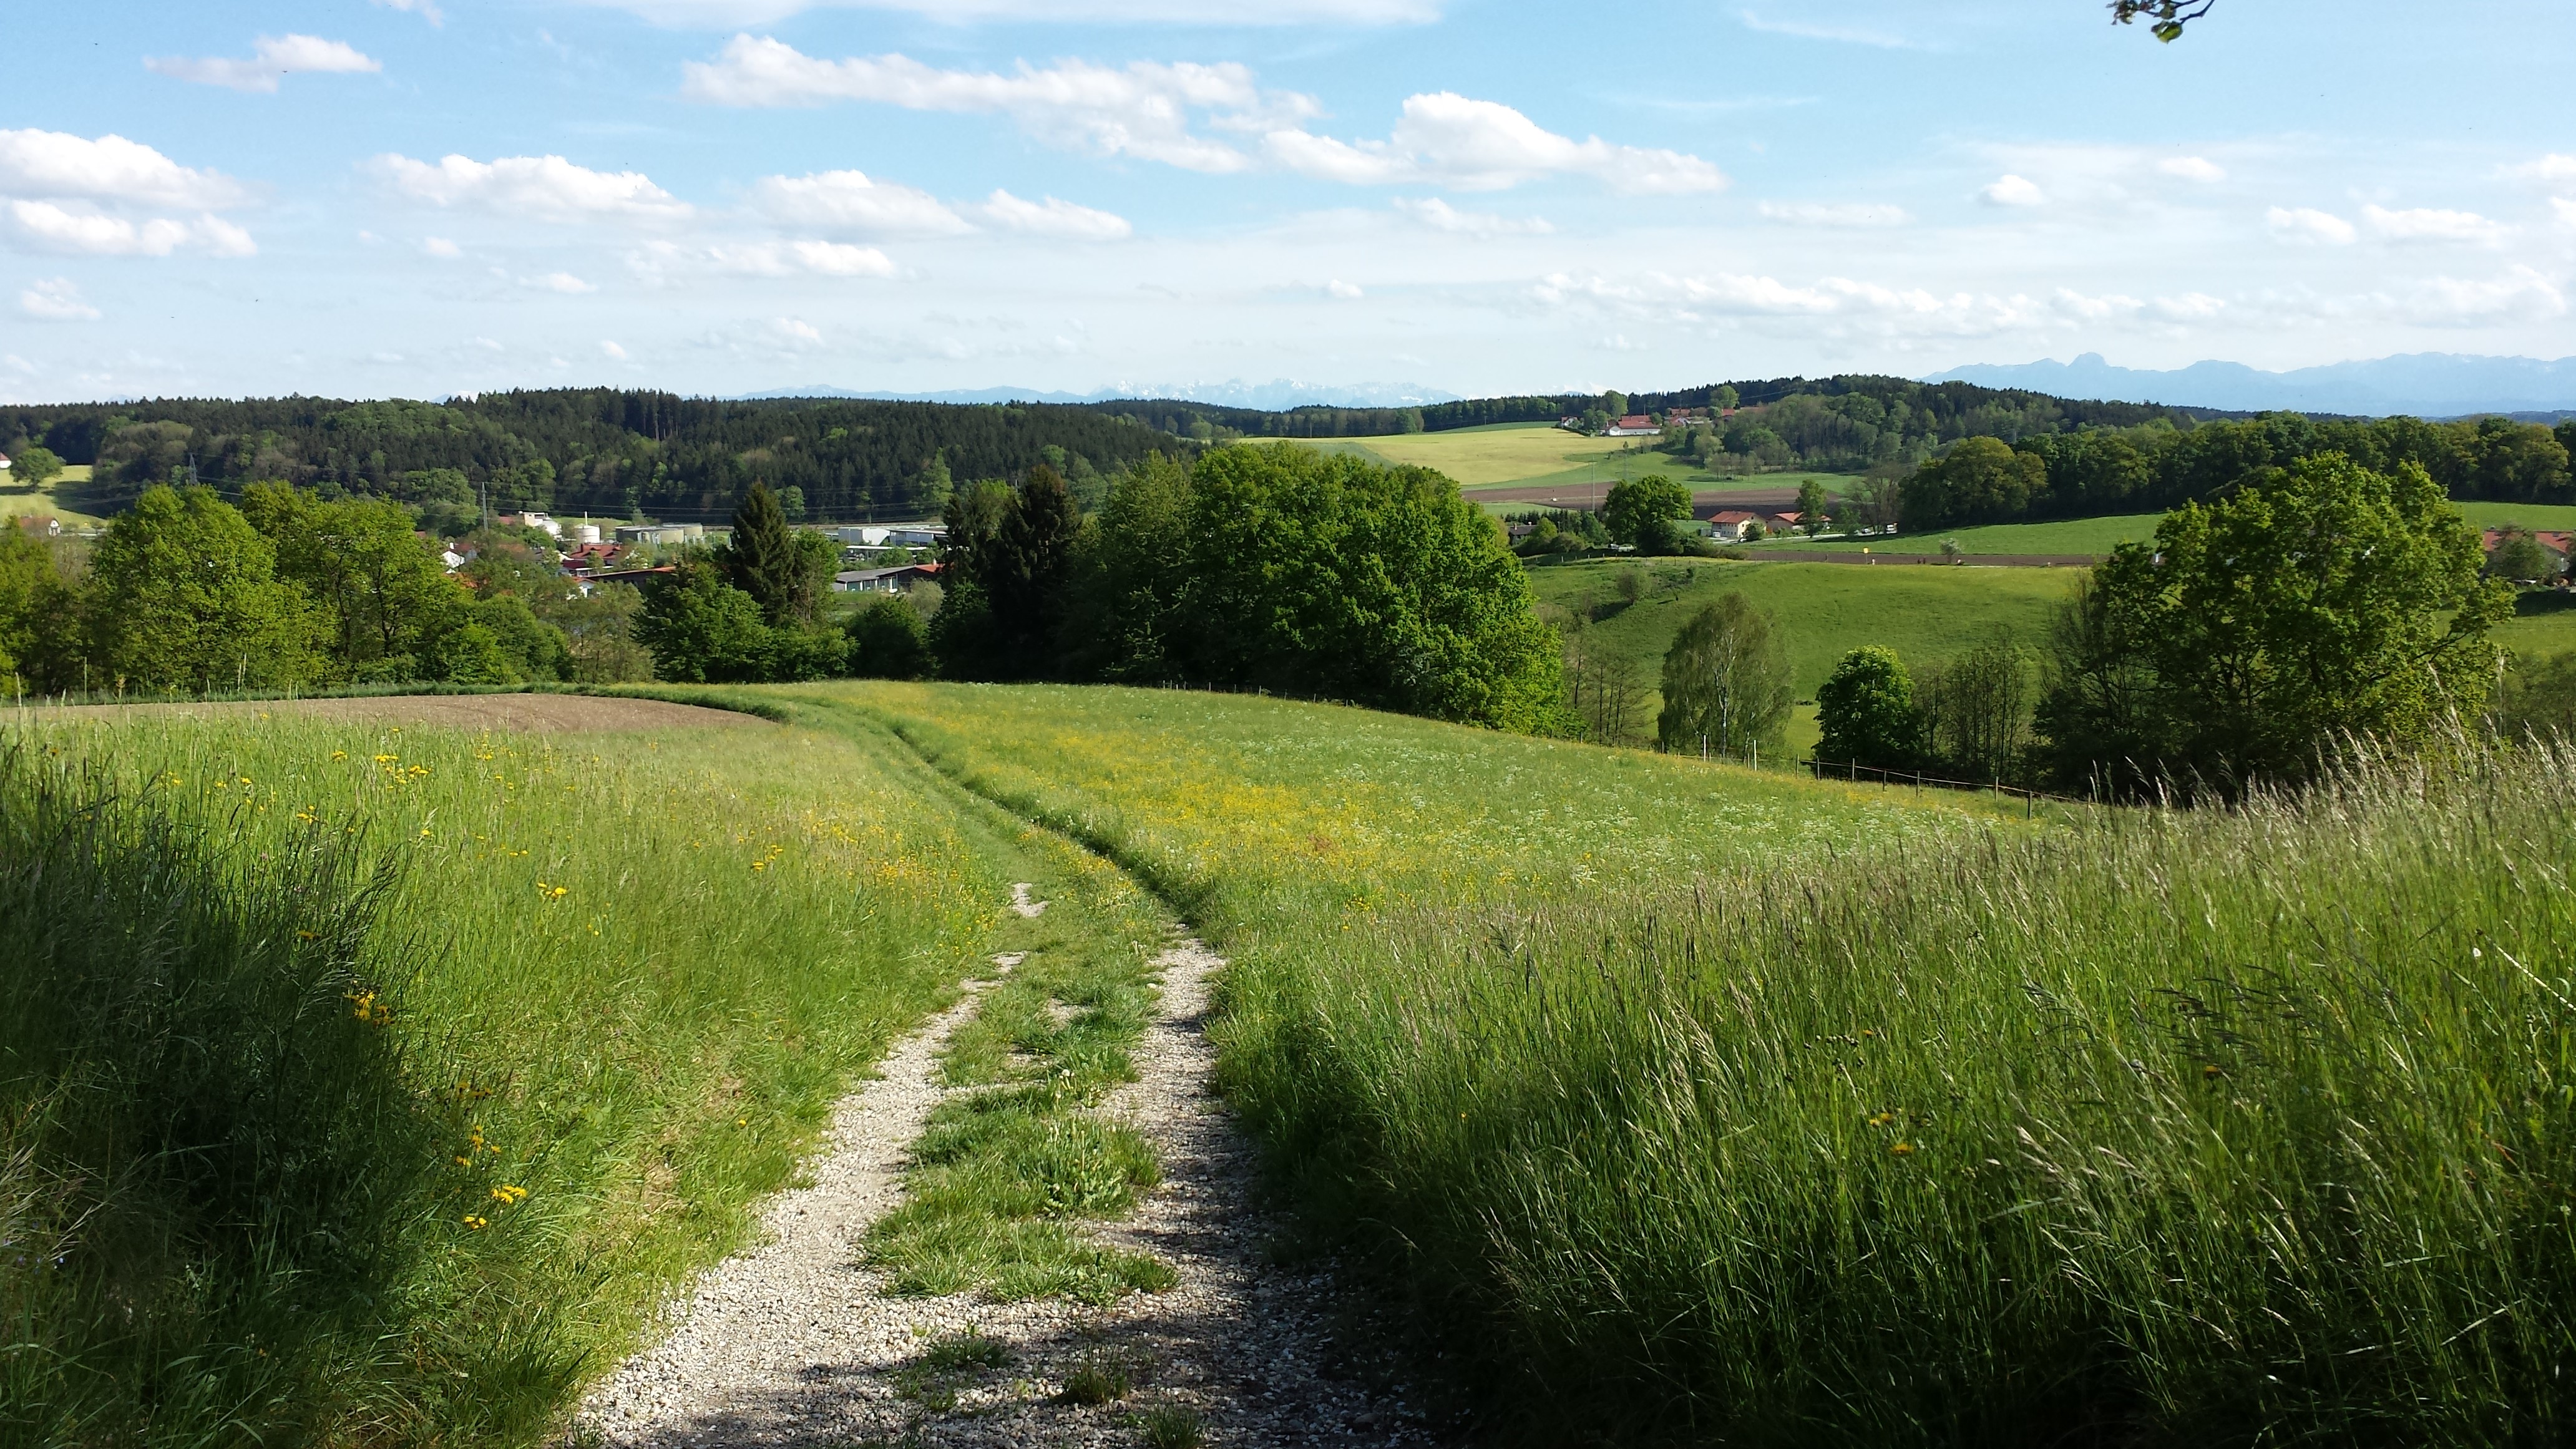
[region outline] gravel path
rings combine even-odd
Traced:
[[[1210,972],[1224,963],[1195,939],[1180,939],[1156,963],[1164,975],[1157,1019],[1133,1054],[1139,1076],[1104,1107],[1157,1142],[1165,1180],[1131,1219],[1102,1227],[1103,1239],[1158,1254],[1177,1269],[1178,1286],[1097,1308],[1051,1300],[1001,1305],[966,1296],[890,1298],[858,1257],[867,1226],[899,1201],[904,1152],[941,1098],[936,1057],[948,1034],[976,1009],[972,995],[895,1047],[878,1079],[842,1103],[810,1185],[781,1193],[765,1215],[766,1243],[703,1274],[664,1342],[628,1361],[582,1405],[577,1434],[613,1446],[783,1445],[1124,1446],[1148,1442],[1144,1415],[1166,1430],[1195,1421],[1208,1444],[1329,1446],[1431,1443],[1400,1391],[1353,1375],[1331,1345],[1336,1297],[1323,1275],[1278,1270],[1261,1260],[1267,1226],[1252,1205],[1252,1153],[1207,1089],[1214,1054],[1201,1029]],[[1065,1382],[1084,1369],[1127,1383],[1125,1396],[1099,1405],[1072,1402]],[[976,1362],[958,1362],[957,1336],[972,1332],[1007,1347]],[[1013,907],[1031,917],[1046,907],[1018,887]]]

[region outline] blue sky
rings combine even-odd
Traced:
[[[2568,355],[2576,276],[2576,8],[2557,0],[2225,0],[2178,45],[2110,26],[2096,0],[1799,0],[1585,8],[1488,0],[617,0],[347,0],[297,5],[191,2],[21,8],[0,116],[0,399],[307,392],[359,397],[595,382],[724,394],[812,384],[910,391],[1000,385],[1072,390],[1245,380],[1408,381],[1470,395],[1858,369],[1907,373],[2093,351],[2141,368],[2219,357],[2279,368],[2412,351]]]

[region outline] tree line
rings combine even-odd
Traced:
[[[2041,434],[2011,440],[1969,437],[1905,478],[1898,497],[1902,525],[1911,533],[1961,525],[2165,510],[2189,501],[2212,499],[2265,471],[2331,452],[2381,472],[2409,466],[2420,469],[2453,498],[2538,503],[2576,501],[2569,454],[2576,446],[2576,418],[2548,427],[2495,416],[2439,423],[2399,415],[2372,420],[2323,419],[2280,413],[2180,430],[2161,423]]]
[[[393,499],[439,531],[452,535],[484,508],[708,521],[725,518],[754,480],[765,483],[798,514],[841,520],[924,516],[940,510],[958,478],[1015,476],[1043,461],[1096,493],[1111,475],[1154,451],[1187,455],[1195,444],[1088,408],[1037,405],[979,406],[844,400],[718,401],[654,392],[568,389],[483,394],[440,403],[320,399],[184,400],[0,408],[0,450],[15,455],[31,445],[95,472],[79,499],[89,512],[113,513],[156,484],[199,482],[232,496],[253,481],[281,479],[321,491]]]
[[[386,500],[326,495],[270,479],[246,487],[237,506],[206,486],[148,488],[84,550],[37,539],[19,528],[0,529],[0,672],[20,693],[101,695],[300,690],[349,685],[433,683],[489,685],[554,680],[610,681],[650,677],[650,662],[629,627],[643,602],[632,587],[609,582],[585,593],[535,546],[495,532],[467,539],[475,556],[454,574],[414,531],[410,513]]]
[[[1557,638],[1535,615],[1528,579],[1497,528],[1444,477],[1424,468],[1387,468],[1283,443],[1221,447],[1188,460],[1156,455],[1117,478],[1096,510],[1086,514],[1057,470],[1040,463],[1013,485],[988,481],[959,490],[944,514],[947,531],[937,586],[875,600],[835,627],[810,601],[825,566],[794,551],[763,487],[747,496],[731,539],[650,588],[639,628],[664,678],[726,680],[814,678],[826,674],[1211,686],[1320,697],[1515,731],[1570,733]]]
[[[2212,503],[2188,502],[2163,517],[2152,544],[2124,544],[2089,571],[2039,642],[2001,635],[1919,678],[1894,651],[1874,647],[1848,653],[1817,692],[1821,765],[2033,786],[2081,796],[2236,795],[2254,783],[2295,784],[2314,778],[2338,752],[2361,743],[2409,753],[2485,719],[2514,731],[2508,657],[2488,635],[2514,608],[2512,588],[2486,571],[2480,536],[2422,467],[2410,461],[2384,471],[2333,452],[2267,471]]]

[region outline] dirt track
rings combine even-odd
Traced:
[[[266,701],[80,706],[34,711],[33,718],[178,716],[212,718],[244,715],[294,715],[333,721],[545,733],[613,732],[687,728],[766,726],[767,721],[739,712],[644,699],[554,694],[493,694],[489,695],[425,695]]]

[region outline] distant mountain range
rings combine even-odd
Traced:
[[[1006,387],[925,392],[857,391],[825,385],[769,391],[745,396],[741,401],[798,398],[837,398],[965,404],[984,404],[1014,401],[1071,404],[1133,399],[1168,399],[1272,411],[1315,405],[1338,407],[1408,407],[1460,400],[1459,395],[1410,383],[1313,384],[1281,379],[1255,385],[1238,379],[1219,383],[1166,384],[1112,387],[1085,394]]]
[[[2022,389],[2056,396],[2246,411],[2289,410],[2315,414],[2453,416],[2481,413],[2576,413],[2576,356],[2557,360],[2422,353],[2272,372],[2230,362],[2204,361],[2170,372],[2113,367],[2098,353],[2086,353],[2067,363],[2045,360],[2019,365],[1971,365],[1924,378],[1926,382],[1960,381],[1988,387]]]

